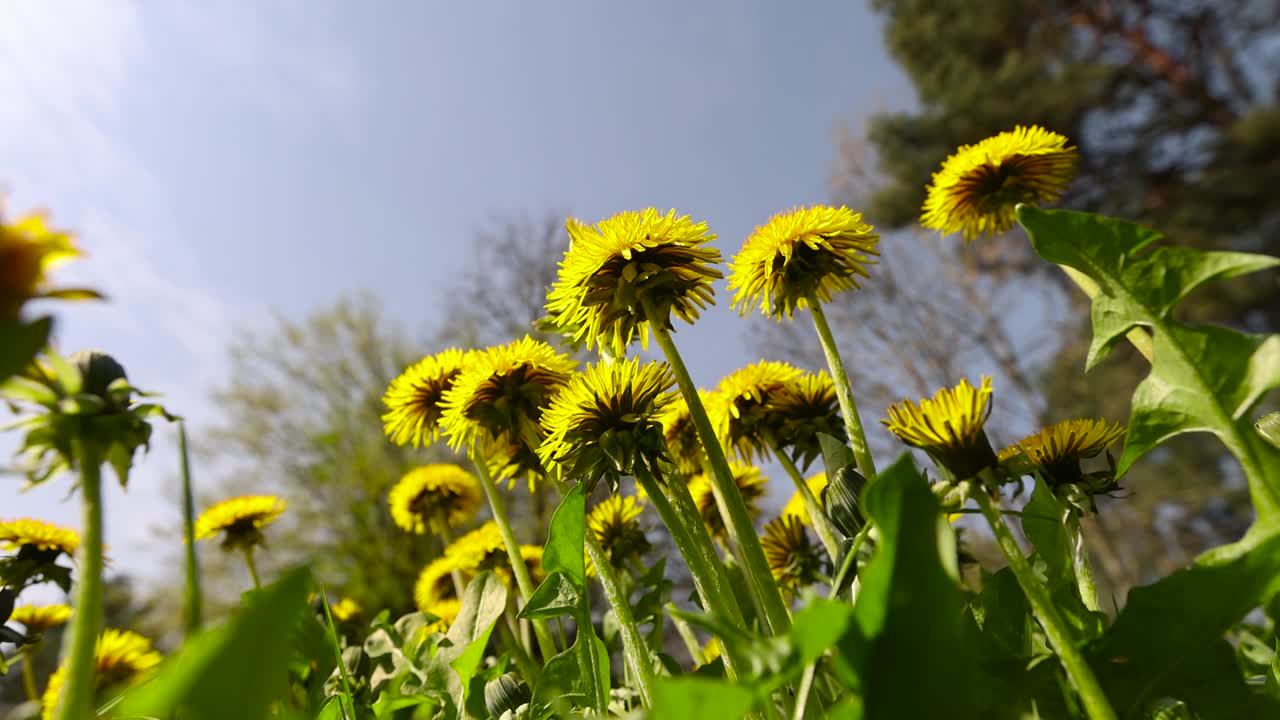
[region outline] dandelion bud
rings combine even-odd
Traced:
[[[530,702],[532,695],[529,686],[518,678],[514,673],[508,673],[487,682],[484,689],[485,705],[491,717],[500,717],[509,712],[514,715],[516,710],[521,706]]]
[[[74,353],[67,359],[78,368],[83,378],[83,392],[106,400],[110,399],[108,391],[111,384],[117,380],[127,379],[125,370],[121,364],[108,354],[94,350],[85,350]]]
[[[1280,450],[1280,411],[1276,411],[1264,416],[1255,423],[1255,427],[1260,436],[1274,447]]]
[[[823,503],[832,522],[846,537],[852,538],[859,532],[865,523],[859,507],[858,498],[867,481],[857,470],[850,466],[846,466],[831,474],[829,482],[823,493]]]

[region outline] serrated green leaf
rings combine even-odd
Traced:
[[[429,689],[441,691],[450,698],[455,713],[464,706],[470,679],[478,668],[494,626],[506,607],[508,590],[492,571],[485,571],[475,577],[465,589],[459,614],[446,633],[448,644],[440,647],[427,669],[425,685]]]
[[[520,610],[518,617],[525,619],[548,619],[577,614],[582,602],[582,592],[562,572],[557,571],[549,574],[534,592],[532,596]]]
[[[1213,281],[1280,266],[1280,259],[1247,253],[1211,252],[1172,247],[1138,253],[1161,236],[1155,231],[1120,220],[1083,213],[1043,210],[1022,206],[1017,214],[1036,251],[1046,260],[1073,268],[1091,278],[1099,286],[1092,305],[1093,336],[1086,367],[1099,363],[1129,330],[1139,326],[1152,330],[1153,369],[1135,391],[1124,450],[1116,470],[1121,476],[1137,459],[1168,438],[1184,432],[1208,432],[1216,435],[1242,463],[1260,520],[1267,525],[1280,515],[1280,451],[1265,444],[1247,423],[1248,414],[1265,392],[1280,386],[1280,336],[1249,335],[1218,327],[1189,327],[1171,317],[1175,305],[1192,291]]]
[[[1155,584],[1131,590],[1124,609],[1111,627],[1090,649],[1090,662],[1121,717],[1136,717],[1153,702],[1165,697],[1183,700],[1201,717],[1233,719],[1280,716],[1280,703],[1250,691],[1241,679],[1234,653],[1223,634],[1250,611],[1280,592],[1280,533],[1261,539],[1249,539],[1205,553],[1191,568],[1177,572]]]
[[[561,572],[578,587],[585,587],[586,581],[584,549],[585,545],[585,495],[582,483],[577,483],[565,496],[552,517],[542,559],[542,569],[548,574]]]

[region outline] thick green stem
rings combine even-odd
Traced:
[[[698,515],[687,516],[680,513],[673,507],[668,496],[675,488],[663,487],[646,471],[637,467],[636,479],[667,526],[673,540],[685,561],[704,609],[720,619],[745,630],[744,618],[733,594],[732,587],[717,554],[709,534]],[[741,660],[731,655],[724,651],[726,673],[730,680],[736,678]],[[695,533],[691,525],[696,524],[701,533]]]
[[[182,481],[184,534],[186,543],[185,553],[186,575],[186,592],[184,612],[185,629],[188,639],[200,629],[202,622],[202,598],[197,551],[194,535],[195,514],[193,486],[190,467],[187,436],[184,423],[179,422],[178,426]]]
[[[76,455],[79,465],[83,516],[80,547],[77,559],[77,587],[74,616],[62,650],[62,662],[66,664],[67,670],[56,717],[60,720],[82,720],[91,716],[94,707],[95,665],[95,650],[102,618],[102,603],[103,539],[100,454],[94,446],[79,437],[76,441]]]
[[[854,454],[859,472],[869,481],[874,481],[876,474],[875,464],[867,442],[863,426],[852,391],[851,384],[832,332],[820,302],[816,295],[812,294],[807,298],[811,313],[833,380],[851,448]]]
[[[502,536],[519,592],[526,601],[533,596],[535,589],[520,550],[520,546],[511,527],[502,498],[497,489],[484,459],[473,456],[473,461],[492,512],[494,521]],[[545,663],[558,652],[546,622],[540,619],[533,621],[534,632]]]
[[[252,545],[247,545],[242,548],[246,563],[254,585],[255,589],[261,589],[261,581],[256,567],[256,563],[253,555],[254,549]]]
[[[608,699],[599,679],[598,671],[601,661],[592,619],[590,604],[590,591],[583,593],[581,601],[583,617],[579,617],[577,628],[578,637],[577,641],[582,644],[587,656],[587,666],[584,670],[593,696],[593,707],[598,714],[602,716],[607,714]],[[616,587],[617,579],[605,553],[594,553],[587,549],[595,566],[597,576],[601,578],[601,584],[606,587],[606,593],[612,605],[619,591]],[[641,658],[635,656],[631,644],[635,640],[626,637],[626,631],[622,630],[626,665],[638,672],[643,663]],[[652,677],[648,683],[636,679],[636,687],[640,690],[642,701],[646,707],[651,706],[650,691]],[[605,562],[615,585],[613,593],[610,593],[599,562],[602,558]],[[634,617],[630,617],[630,608],[625,593],[622,597],[622,603],[626,606],[631,626],[635,625]],[[583,538],[594,539],[594,533],[588,528]],[[620,631],[623,624],[619,613]],[[607,655],[604,664],[609,665]]]
[[[26,694],[29,701],[38,701],[40,698],[36,686],[33,665],[34,658],[40,647],[40,643],[36,642],[29,645],[24,648],[22,675],[23,683]]]
[[[1023,590],[1034,613],[1044,629],[1049,641],[1077,692],[1088,715],[1093,720],[1116,720],[1117,716],[1105,695],[1092,669],[1078,647],[1072,642],[1068,626],[1053,602],[1046,588],[1042,585],[1004,520],[993,499],[985,490],[980,490],[975,496],[1011,569]]]
[[[736,545],[744,563],[744,573],[752,593],[760,607],[771,635],[780,636],[788,632],[791,625],[790,614],[770,571],[745,502],[735,482],[724,452],[711,424],[691,376],[651,300],[642,297],[643,308],[656,341],[664,354],[687,404],[712,471],[712,483],[726,516],[724,520],[732,542]]]
[[[827,551],[833,563],[840,561],[839,551],[840,546],[836,533],[820,503],[796,465],[783,451],[774,437],[768,435],[765,439],[770,449],[794,483],[810,518],[811,524]]]
[[[1088,552],[1081,527],[1079,512],[1063,503],[1061,507],[1061,517],[1065,533],[1072,544],[1072,555],[1074,574],[1083,604],[1091,611],[1100,611],[1100,601],[1088,557]]]

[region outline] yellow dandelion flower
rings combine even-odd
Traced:
[[[356,619],[362,612],[362,608],[359,603],[350,598],[344,597],[336,603],[330,605],[330,612],[333,618],[336,622],[343,623]]]
[[[745,462],[753,462],[756,456],[768,454],[767,436],[772,435],[776,438],[780,428],[777,415],[771,410],[771,402],[787,385],[800,379],[803,374],[801,370],[784,362],[763,361],[737,370],[723,378],[709,399],[708,414],[724,447],[732,456]]]
[[[442,425],[454,449],[466,447],[474,450],[487,443],[500,447],[523,449],[528,451],[516,458],[518,465],[533,464],[526,467],[514,467],[518,470],[540,470],[535,452],[541,443],[539,423],[543,410],[550,400],[570,379],[576,363],[566,355],[558,353],[548,344],[527,336],[519,340],[475,353],[468,361],[467,366],[444,396]]]
[[[69,555],[74,555],[79,546],[80,538],[76,531],[39,520],[26,518],[9,521],[0,521],[0,548],[11,551],[20,551],[25,545],[37,550],[59,552]]]
[[[573,477],[586,479],[592,484],[602,476],[616,477],[621,474],[631,474],[636,461],[648,466],[663,455],[662,426],[656,418],[674,398],[670,391],[675,382],[666,364],[655,362],[642,364],[635,359],[593,365],[573,376],[542,415],[541,422],[547,436],[537,452],[545,468],[558,464]]]
[[[715,501],[712,479],[703,472],[690,480],[689,489],[698,510],[708,529],[714,537],[723,538],[727,537],[727,531]],[[753,519],[761,512],[756,502],[766,494],[766,480],[757,467],[732,462],[730,467],[734,481]]]
[[[94,691],[101,691],[131,682],[158,666],[163,658],[153,647],[149,639],[130,630],[103,629],[97,640],[95,650],[96,672],[94,678]],[[51,720],[55,717],[56,707],[65,679],[66,666],[62,665],[50,676],[42,700],[42,720]]]
[[[74,245],[72,235],[50,230],[43,215],[33,214],[6,224],[0,204],[0,321],[16,321],[23,304],[32,299],[47,296],[60,296],[70,298],[93,297],[93,293],[86,291],[49,290],[46,286],[46,273],[68,260],[79,256],[80,252]]]
[[[423,612],[436,618],[434,622],[426,626],[424,630],[428,633],[446,633],[459,614],[461,607],[461,600],[457,598],[450,598],[441,600],[424,609]]]
[[[613,495],[598,503],[588,514],[586,520],[587,527],[595,536],[613,566],[622,567],[630,558],[644,555],[651,547],[640,524],[639,519],[643,509],[634,497]],[[594,567],[589,567],[589,572],[594,572]]]
[[[793,515],[784,515],[767,524],[760,542],[773,578],[780,586],[793,592],[811,584],[818,579],[824,564],[824,554],[819,546],[812,541],[800,519]]]
[[[754,231],[730,265],[729,288],[737,291],[732,305],[745,315],[752,306],[758,306],[762,313],[775,318],[790,317],[795,310],[806,308],[812,295],[825,304],[837,292],[860,288],[858,277],[869,278],[866,266],[875,263],[879,238],[871,226],[862,221],[862,215],[844,207],[813,206],[780,213]]]
[[[966,379],[954,388],[941,389],[931,398],[921,400],[918,406],[908,399],[888,409],[888,419],[881,421],[891,432],[907,445],[925,450],[940,466],[950,472],[956,480],[968,479],[984,469],[996,465],[996,457],[984,432],[984,425],[990,413],[992,389],[991,378],[983,376],[980,388],[974,388]]]
[[[154,650],[149,639],[135,632],[108,628],[103,630],[98,639],[95,652],[97,672],[106,678],[102,687],[112,685],[155,667],[162,661],[162,656]]]
[[[664,214],[653,208],[620,213],[593,226],[571,219],[566,224],[572,241],[560,266],[559,277],[548,296],[547,309],[555,324],[590,348],[601,345],[620,357],[637,335],[647,347],[650,320],[670,328],[672,313],[691,324],[713,300],[712,281],[724,277],[715,267],[722,258],[717,250],[705,244],[715,239],[704,223],[696,223],[672,210]],[[652,302],[659,318],[645,318],[641,299]]]
[[[1009,230],[1015,222],[1015,208],[1018,203],[1036,204],[1055,201],[1063,193],[1073,177],[1078,159],[1076,148],[1069,146],[1067,137],[1036,126],[1017,126],[1014,130],[1003,132],[973,145],[963,146],[945,160],[940,170],[934,174],[923,208],[922,226],[945,233],[963,232],[966,242],[984,233],[993,234]]]
[[[386,435],[395,445],[420,447],[435,442],[439,436],[439,427],[443,411],[442,402],[445,392],[451,387],[464,366],[468,352],[452,348],[424,358],[409,367],[389,385],[383,399],[387,411],[382,417]]]
[[[407,532],[423,535],[429,530],[436,534],[449,527],[457,527],[471,521],[483,503],[482,491],[475,477],[457,465],[444,463],[423,466],[410,471],[390,490],[388,504],[394,523]]]
[[[445,551],[443,557],[449,559],[453,566],[467,575],[474,575],[484,570],[499,568],[509,564],[502,535],[496,523],[491,520],[456,539]]]
[[[265,543],[261,530],[274,521],[285,510],[286,504],[284,500],[273,496],[242,496],[222,501],[206,509],[196,521],[194,532],[196,539],[207,539],[223,533],[222,547],[227,550],[251,547]]]
[[[427,564],[420,573],[415,583],[414,592],[415,603],[419,610],[424,611],[441,600],[457,597],[456,588],[453,582],[451,574],[455,569],[461,571],[457,566],[455,558],[446,553]]]
[[[834,383],[825,370],[817,373],[807,373],[796,379],[786,383],[770,397],[767,409],[780,447],[791,451],[792,459],[806,471],[822,453],[819,434],[829,435],[843,442],[847,436]]]
[[[1076,483],[1083,480],[1079,459],[1094,457],[1121,438],[1127,432],[1120,423],[1108,424],[1105,420],[1093,419],[1075,419],[1057,423],[1022,439],[1001,451],[998,456],[999,461],[1017,466],[1013,469],[1021,471],[1034,469],[1040,471],[1050,484],[1057,485]]]
[[[687,478],[702,471],[703,448],[688,405],[683,395],[677,394],[672,401],[658,417],[663,427],[663,434],[667,449],[679,472]],[[709,403],[710,393],[699,388],[698,393],[705,407]]]
[[[10,621],[20,623],[32,634],[42,634],[50,629],[64,624],[71,618],[72,610],[69,606],[61,604],[41,606],[21,606],[14,609],[9,617]]]
[[[703,661],[704,665],[709,664],[721,657],[722,652],[719,638],[713,637],[706,643],[702,649]]]
[[[782,516],[798,518],[803,525],[811,525],[811,520],[807,508],[799,491],[796,491],[782,509]],[[825,472],[820,472],[805,480],[808,487],[821,504],[823,498],[823,490],[828,486],[828,479]]]

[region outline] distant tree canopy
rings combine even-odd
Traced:
[[[383,395],[390,381],[412,362],[448,347],[480,347],[503,342],[532,331],[563,248],[561,216],[535,220],[522,216],[501,217],[477,233],[474,253],[480,260],[432,299],[437,326],[418,342],[392,322],[377,301],[367,296],[341,299],[298,322],[280,317],[266,331],[244,331],[230,349],[228,381],[213,393],[222,417],[199,446],[216,471],[215,490],[201,492],[201,505],[236,494],[278,494],[288,499],[289,509],[267,532],[268,544],[259,561],[269,568],[310,561],[321,581],[372,611],[390,607],[394,615],[411,610],[413,583],[424,564],[440,551],[437,539],[409,535],[394,525],[385,503],[389,489],[408,469],[427,462],[468,462],[442,445],[423,449],[397,448],[382,432]],[[203,547],[202,564],[210,578],[238,578],[241,582],[206,582],[207,589],[231,602],[247,581],[241,557],[222,553],[212,544]],[[521,499],[516,528],[534,542],[554,506],[544,493]]]
[[[998,0],[976,3],[959,0],[872,0],[872,7],[886,16],[886,46],[914,83],[920,101],[918,110],[875,116],[868,130],[883,181],[869,199],[868,209],[879,224],[896,228],[916,221],[930,175],[953,149],[1018,125],[1036,123],[1068,135],[1081,149],[1080,172],[1064,205],[1124,217],[1157,227],[1175,242],[1274,253],[1280,246],[1280,104],[1280,0]],[[1271,278],[1260,278],[1207,309],[1218,319],[1273,331],[1280,320],[1280,290]]]
[[[839,136],[832,186],[834,199],[860,209],[883,234],[881,263],[860,291],[840,295],[826,310],[854,367],[854,391],[871,414],[899,398],[924,396],[963,377],[990,372],[996,381],[993,439],[1008,443],[1041,425],[1077,416],[1127,419],[1130,395],[1148,366],[1127,347],[1087,376],[1082,369],[1090,335],[1087,303],[1061,273],[1035,255],[1021,230],[968,243],[923,232],[918,224],[926,187],[944,159],[958,148],[1019,125],[1038,124],[1068,135],[1080,149],[1081,166],[1062,206],[1120,216],[1153,226],[1175,243],[1280,254],[1280,45],[1280,0],[871,0],[872,7],[884,15],[886,45],[916,87],[918,103],[910,110],[874,115],[863,134],[847,130]],[[1107,504],[1088,535],[1104,584],[1120,598],[1125,588],[1170,571],[1200,550],[1238,537],[1249,521],[1248,497],[1234,463],[1214,442],[1186,435],[1142,460],[1125,479],[1126,501]],[[1190,321],[1214,321],[1265,333],[1280,329],[1280,282],[1266,272],[1197,296]],[[756,345],[815,368],[823,365],[801,325],[755,324]],[[871,441],[888,454],[901,447],[873,429]]]

